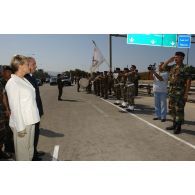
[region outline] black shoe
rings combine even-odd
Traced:
[[[174,134],[180,134],[181,132],[181,123],[177,123],[176,126],[175,131],[174,129]]]
[[[173,122],[173,125],[169,127],[166,128],[166,130],[174,130],[176,127],[176,122]]]
[[[58,101],[62,101],[61,97],[60,99],[59,97]]]
[[[34,156],[39,157],[45,155],[45,152],[41,151],[36,151],[38,152],[35,152]]]
[[[32,160],[33,161],[41,161],[42,159],[37,156],[34,156]]]
[[[156,117],[154,118],[152,119],[154,120],[158,120],[160,119]]]
[[[0,152],[0,159],[10,159],[12,156],[9,154],[5,152],[1,151]]]
[[[167,120],[165,119],[161,119],[161,122],[165,122]]]

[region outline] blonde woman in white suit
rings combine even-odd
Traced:
[[[5,88],[7,93],[10,108],[11,112],[9,124],[13,132],[14,136],[14,144],[15,148],[16,160],[23,161],[31,161],[33,157],[34,149],[34,137],[35,123],[39,122],[40,120],[39,114],[36,102],[35,89],[28,80],[24,78],[24,74],[25,75],[30,72],[28,65],[28,61],[27,57],[21,55],[17,55],[12,58],[11,62],[11,66],[13,73],[11,77],[7,83]]]

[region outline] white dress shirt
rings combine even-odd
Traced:
[[[36,101],[35,89],[27,79],[18,77],[14,74],[12,74],[5,87],[7,93],[9,104],[11,111],[9,126],[15,128],[18,132],[23,131],[26,127],[28,125],[34,124],[40,121],[40,119]]]
[[[157,78],[155,77],[157,76],[153,75],[154,79],[153,86],[153,92],[156,92],[167,93],[168,79],[169,75],[168,72],[159,72],[161,73],[157,73],[163,78],[163,81],[161,81]]]

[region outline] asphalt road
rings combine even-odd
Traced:
[[[47,153],[42,160],[52,160],[54,154],[59,161],[108,161],[112,160],[119,161],[130,161],[134,160],[147,161],[186,161],[195,160],[195,105],[194,103],[187,103],[186,108],[186,123],[183,127],[182,133],[177,136],[168,131],[164,130],[167,125],[168,127],[171,123],[169,116],[167,122],[163,123],[159,121],[153,121],[153,97],[149,97],[144,94],[140,94],[136,99],[136,109],[133,114],[126,112],[112,104],[113,100],[106,101],[92,94],[87,94],[83,91],[78,93],[75,86],[68,87],[64,87],[62,97],[65,101],[57,101],[57,95],[58,91],[56,86],[50,86],[46,84],[40,87],[41,94],[45,113],[41,121],[41,134],[38,147]],[[56,151],[54,153],[54,147]]]

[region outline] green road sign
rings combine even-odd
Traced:
[[[127,34],[127,44],[131,44],[146,45],[155,46],[172,47],[176,47],[177,35],[175,34]]]

